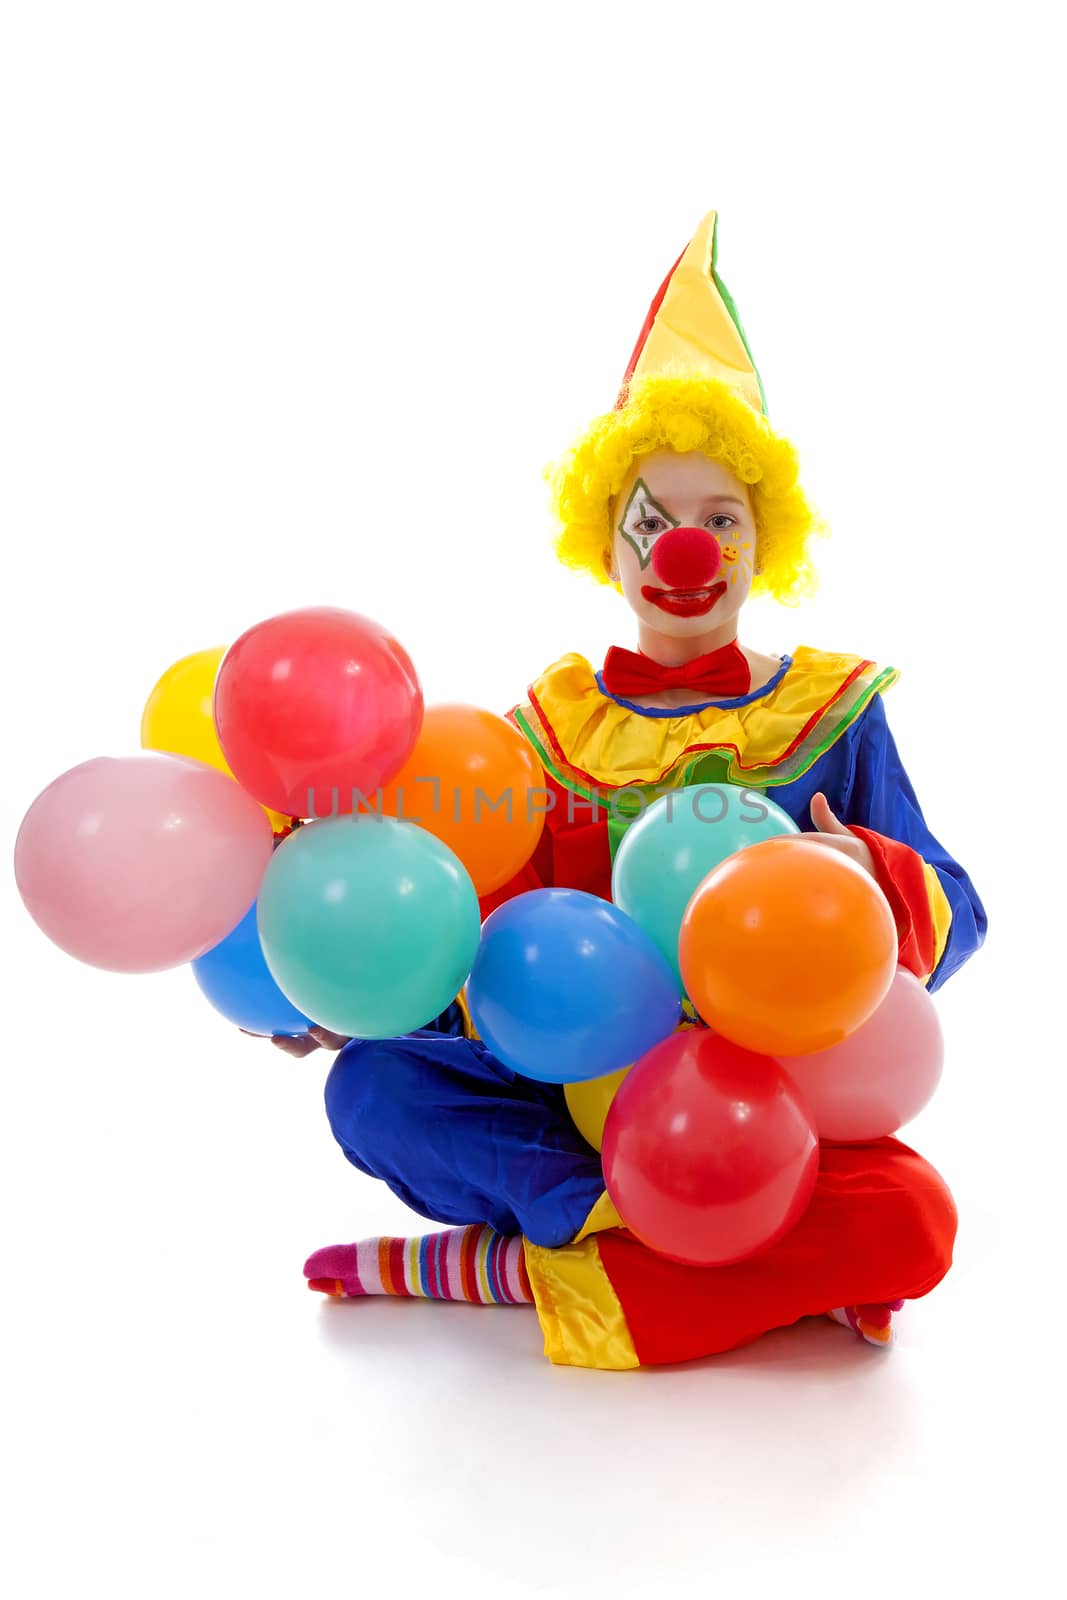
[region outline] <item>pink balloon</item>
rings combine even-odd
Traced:
[[[272,852],[272,826],[258,803],[222,772],[187,758],[152,752],[129,757],[93,759],[61,775],[38,796],[25,816],[15,844],[15,877],[26,907],[43,932],[66,952],[91,965],[122,972],[151,972],[183,964],[205,953],[233,930],[252,905]]]
[[[886,997],[867,1021],[844,1040],[824,1050],[801,1056],[777,1058],[802,1091],[812,1112],[821,1138],[839,1141],[868,1141],[892,1133],[916,1116],[933,1095],[941,1075],[943,1060],[943,1036],[935,1003],[923,984],[911,973],[899,966]]]

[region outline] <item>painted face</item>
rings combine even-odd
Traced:
[[[638,618],[659,632],[674,635],[697,634],[724,628],[735,619],[751,588],[756,548],[755,522],[747,487],[736,479],[724,465],[697,452],[681,453],[665,450],[636,459],[613,504],[613,562],[625,598]],[[672,528],[704,529],[718,544],[721,559],[716,563],[711,550],[714,576],[686,589],[660,575],[656,567],[669,571],[672,564],[656,559],[656,545]]]

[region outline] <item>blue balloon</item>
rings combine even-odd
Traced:
[[[312,1022],[285,997],[268,970],[258,934],[256,909],[254,905],[233,931],[217,945],[191,963],[194,975],[201,990],[212,1006],[231,1022],[252,1034],[299,1036],[308,1032]]]
[[[467,985],[467,1000],[474,1025],[488,1049],[515,1073],[544,1082],[571,1083],[602,1076],[626,1067],[675,1030],[681,1014],[680,985],[656,943],[630,917],[609,902],[578,889],[550,888],[521,893],[494,910],[483,925],[481,942]]]

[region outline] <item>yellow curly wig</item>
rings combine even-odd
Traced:
[[[561,562],[604,583],[612,583],[604,562],[612,550],[612,503],[635,459],[666,448],[682,453],[698,451],[719,461],[748,488],[756,523],[757,545],[752,594],[767,593],[782,604],[794,606],[817,591],[819,581],[808,549],[811,538],[828,536],[829,527],[810,504],[799,483],[797,452],[738,392],[722,380],[668,372],[652,374],[633,381],[623,407],[596,418],[559,461],[545,468],[558,527],[553,546]]]

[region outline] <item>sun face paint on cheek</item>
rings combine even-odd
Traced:
[[[744,538],[738,543],[722,546],[723,568],[728,586],[734,586],[746,575],[751,576],[753,567],[753,540]]]
[[[631,492],[618,526],[618,533],[635,552],[642,570],[646,569],[650,562],[653,544],[659,533],[681,525],[654,499],[643,480],[638,479]],[[654,532],[647,532],[637,525],[652,518],[662,519],[664,527]]]

